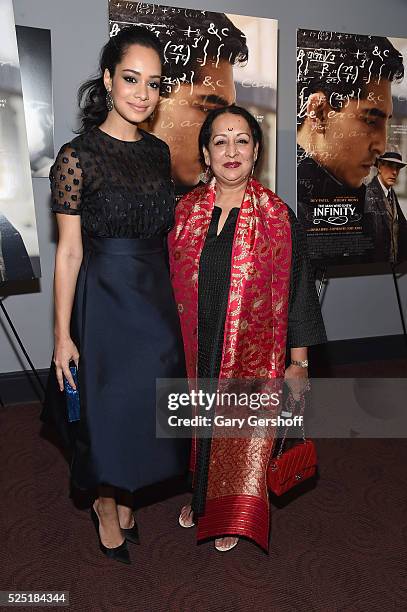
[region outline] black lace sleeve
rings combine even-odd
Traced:
[[[83,174],[78,154],[74,147],[69,142],[61,148],[53,165],[50,171],[50,180],[52,196],[52,212],[74,215],[81,213],[82,203]]]
[[[288,208],[290,217],[292,241],[292,257],[290,287],[287,343],[287,348],[306,347],[326,342],[326,334],[315,284],[314,272],[308,256],[306,236],[303,228],[292,210]]]

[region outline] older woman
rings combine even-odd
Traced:
[[[211,111],[202,126],[199,141],[201,156],[213,178],[181,199],[177,207],[175,226],[169,236],[171,275],[182,328],[189,378],[246,379],[307,378],[307,346],[326,341],[325,333],[311,268],[306,255],[305,239],[294,214],[276,195],[253,178],[253,170],[261,154],[262,134],[257,121],[243,108],[232,106]],[[223,437],[194,440],[191,457],[194,486],[193,504],[182,507],[179,522],[185,528],[198,524],[198,540],[214,538],[216,550],[227,551],[237,544],[239,535],[250,538],[264,548],[268,549],[269,515],[266,472],[273,447],[273,436],[230,439]],[[286,369],[286,346],[290,351],[291,363]]]

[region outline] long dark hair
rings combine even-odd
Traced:
[[[215,109],[208,114],[200,129],[199,138],[199,149],[201,162],[205,167],[205,161],[203,149],[208,147],[212,132],[212,127],[213,123],[217,117],[225,113],[237,115],[243,117],[247,122],[249,126],[253,140],[254,145],[258,144],[258,151],[256,160],[254,166],[256,166],[261,156],[263,147],[263,136],[261,128],[255,117],[248,111],[245,108],[235,105],[223,107]]]
[[[103,79],[105,69],[109,70],[111,76],[113,77],[117,64],[120,63],[127,49],[133,44],[137,44],[144,47],[153,49],[158,54],[162,66],[163,62],[163,53],[161,44],[156,35],[147,29],[141,26],[132,25],[122,28],[118,34],[110,39],[101,50],[99,65],[99,72],[97,76],[83,83],[78,90],[78,104],[80,108],[80,112],[79,117],[81,125],[76,133],[82,134],[94,127],[100,125],[106,119],[108,112],[106,104],[106,90]]]

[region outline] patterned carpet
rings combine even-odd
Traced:
[[[126,566],[108,561],[98,550],[95,532],[81,500],[75,505],[68,495],[68,469],[62,454],[54,444],[40,436],[39,404],[1,408],[0,415],[1,438],[0,573],[0,590],[70,590],[70,610],[84,611],[189,612],[318,612],[386,612],[407,610],[407,441],[375,440],[325,440],[319,442],[320,478],[317,486],[278,508],[273,504],[270,552],[268,556],[250,542],[241,541],[236,549],[224,555],[215,551],[212,544],[195,545],[194,530],[182,530],[177,523],[178,510],[188,499],[188,493],[175,488],[176,495],[165,499],[166,490],[151,491],[138,501],[144,506],[137,513],[142,539],[142,546],[131,546],[132,566]]]

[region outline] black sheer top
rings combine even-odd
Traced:
[[[140,129],[141,140],[130,142],[119,140],[105,133],[96,127],[61,147],[50,173],[52,196],[52,210],[57,213],[76,215],[81,214],[82,230],[90,236],[103,237],[132,238],[147,238],[165,235],[171,229],[174,219],[174,197],[170,171],[170,156],[168,147],[162,140]]]

